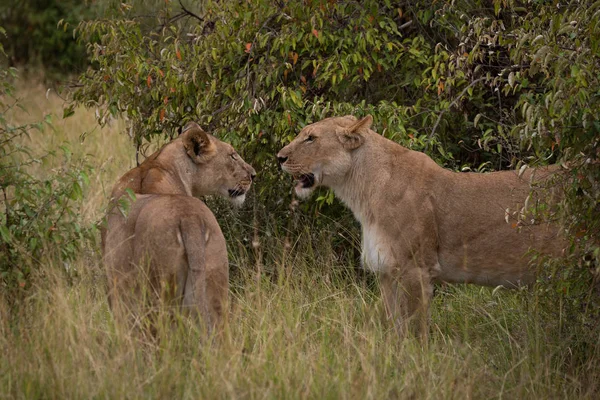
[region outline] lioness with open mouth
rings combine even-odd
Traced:
[[[328,186],[352,211],[362,226],[362,255],[364,264],[379,275],[387,313],[402,334],[405,330],[406,321],[415,317],[416,328],[425,335],[429,302],[433,292],[433,281],[462,282],[509,287],[534,281],[535,277],[527,256],[530,249],[556,255],[565,247],[556,227],[543,223],[524,223],[516,219],[532,188],[532,184],[548,178],[557,168],[527,169],[520,177],[517,171],[486,173],[458,173],[443,169],[425,154],[407,149],[371,130],[372,117],[368,116],[358,121],[354,116],[327,118],[305,127],[292,142],[283,148],[277,156],[282,168],[297,178],[296,193],[305,198],[318,186]]]
[[[108,277],[110,305],[117,315],[137,318],[147,304],[142,298],[167,302],[200,317],[209,330],[220,323],[228,294],[228,260],[225,239],[213,214],[198,197],[215,194],[226,197],[236,204],[242,203],[256,173],[236,152],[232,146],[203,131],[196,123],[189,123],[180,136],[150,156],[139,166],[126,173],[116,184],[112,192],[106,226],[102,236],[104,261]]]

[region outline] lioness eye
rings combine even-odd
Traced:
[[[233,153],[232,155],[231,153],[231,157],[233,160],[237,160],[237,154]]]
[[[309,135],[308,136],[305,140],[305,142],[310,142],[314,141],[315,138],[313,137],[315,136]]]

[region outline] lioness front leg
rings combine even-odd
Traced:
[[[415,267],[408,269],[404,269],[396,268],[388,272],[379,274],[380,282],[387,318],[393,322],[395,328],[401,337],[406,335],[409,329],[417,336],[426,339],[428,331],[429,305],[433,292],[433,288],[429,274],[421,268]]]

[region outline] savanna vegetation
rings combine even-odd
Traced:
[[[125,1],[99,0],[83,2],[11,0],[0,5],[2,60],[0,70],[0,393],[6,398],[174,397],[197,398],[597,398],[600,391],[600,241],[600,2],[484,1],[426,2],[360,1]],[[274,154],[308,123],[337,114],[374,115],[374,130],[407,147],[425,152],[448,169],[483,172],[559,163],[567,171],[563,180],[552,183],[565,191],[558,208],[536,207],[563,227],[571,243],[563,258],[551,260],[532,255],[541,277],[533,287],[511,290],[461,285],[438,285],[433,302],[429,340],[399,339],[383,318],[377,279],[359,267],[359,230],[351,215],[326,189],[301,204],[292,195],[290,178],[278,171]],[[244,207],[236,211],[220,199],[206,199],[219,221],[228,242],[231,273],[231,311],[222,338],[209,342],[192,322],[182,318],[159,320],[157,338],[148,339],[115,324],[108,308],[98,233],[113,182],[192,119],[233,145],[260,174]]]

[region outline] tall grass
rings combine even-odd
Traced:
[[[52,125],[46,125],[42,131],[31,130],[29,137],[24,139],[26,144],[37,154],[42,154],[49,150],[55,150],[60,146],[67,144],[74,157],[87,159],[95,169],[95,174],[90,179],[90,185],[82,211],[86,218],[92,219],[101,217],[108,196],[116,179],[126,171],[135,166],[135,151],[128,138],[123,121],[115,120],[103,128],[99,127],[95,120],[94,110],[78,109],[70,118],[63,118],[64,101],[53,89],[47,88],[34,76],[17,81],[17,97],[24,108],[13,108],[5,117],[14,124],[34,123],[44,120],[48,115]],[[55,159],[47,159],[45,163],[34,165],[38,174],[43,174],[55,168],[61,161],[59,157]]]
[[[115,324],[106,302],[104,276],[99,254],[93,246],[73,267],[75,279],[67,279],[59,266],[49,259],[34,275],[35,289],[18,312],[9,312],[5,299],[0,294],[0,397],[11,398],[346,398],[505,398],[596,398],[600,391],[598,333],[567,325],[555,317],[558,310],[547,308],[548,301],[533,290],[495,290],[473,286],[438,286],[433,303],[429,341],[423,342],[413,338],[399,340],[385,319],[375,277],[357,271],[335,253],[326,234],[321,238],[310,233],[310,223],[301,237],[289,237],[281,233],[268,238],[261,227],[257,228],[258,241],[251,252],[243,241],[257,238],[231,238],[228,243],[233,274],[229,314],[223,334],[209,341],[192,322],[184,318],[160,320],[156,339],[151,340]],[[108,129],[94,131],[81,143],[80,132],[94,129],[93,113],[79,109],[73,118],[62,121],[56,115],[54,131],[30,138],[34,143],[55,144],[70,139],[77,154],[91,154],[96,170],[84,209],[85,218],[93,220],[102,216],[108,190],[117,177],[132,166],[133,153],[119,123]],[[45,99],[41,86],[21,88],[31,113],[60,112],[60,98]],[[252,224],[248,212],[241,212],[240,224]],[[223,231],[234,229],[223,221]],[[344,237],[353,237],[351,229]]]

